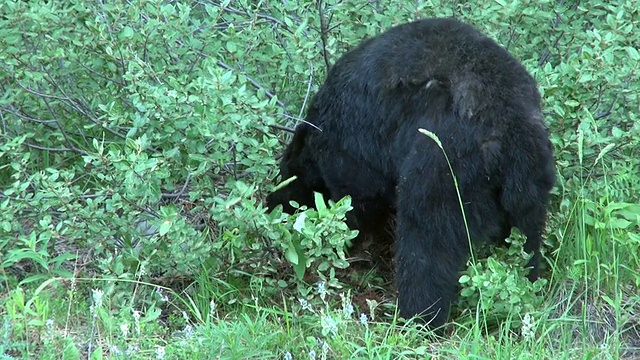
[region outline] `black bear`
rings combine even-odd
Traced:
[[[395,259],[400,315],[406,318],[419,315],[434,328],[446,322],[451,302],[456,293],[459,275],[470,255],[468,236],[475,242],[491,241],[502,242],[509,235],[511,227],[518,227],[527,238],[525,250],[533,254],[529,279],[537,278],[540,242],[545,223],[549,193],[555,182],[555,168],[551,143],[543,120],[536,82],[519,62],[498,44],[471,26],[451,18],[421,20],[396,26],[377,36],[366,40],[342,56],[330,69],[326,81],[311,101],[305,122],[299,124],[281,160],[280,173],[283,180],[295,175],[298,179],[268,196],[267,202],[270,209],[281,203],[286,211],[292,211],[289,199],[312,207],[313,192],[319,192],[336,201],[349,194],[354,208],[348,217],[348,224],[364,233],[377,232],[389,216],[395,216]],[[437,134],[459,185],[457,189],[445,156],[434,140],[418,131],[422,128]]]

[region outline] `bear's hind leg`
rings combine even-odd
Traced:
[[[458,279],[470,252],[462,214],[455,192],[447,191],[448,195],[443,193],[443,189],[436,187],[408,186],[406,179],[404,184],[399,185],[397,213],[395,255],[396,261],[396,279],[399,295],[399,307],[400,315],[407,318],[417,315],[423,316],[423,320],[433,328],[444,324],[448,317],[451,302],[457,291]]]

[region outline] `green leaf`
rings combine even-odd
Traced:
[[[299,231],[297,232],[303,233],[303,230],[305,226],[305,221],[307,217],[307,215],[304,211],[297,216],[293,226],[294,230]]]
[[[285,258],[294,266],[299,264],[299,259],[297,251],[295,247],[291,241],[285,253]]]
[[[125,26],[122,31],[122,36],[125,38],[130,38],[134,36],[134,30],[129,26]]]
[[[297,278],[300,280],[302,280],[306,271],[307,265],[307,257],[305,253],[298,242],[293,241],[292,244],[294,248],[297,255],[297,263],[293,264],[292,265]]]
[[[627,47],[625,48],[631,59],[635,61],[640,61],[640,53],[637,48],[633,47]]]
[[[165,236],[171,229],[173,225],[173,223],[171,220],[165,219],[165,220],[161,222],[159,228],[158,227],[158,232],[161,236]]]
[[[102,349],[99,345],[91,354],[90,356],[90,360],[100,360],[104,359],[102,351]]]
[[[317,210],[318,214],[318,216],[322,218],[326,216],[327,216],[328,212],[327,207],[324,201],[322,193],[314,192],[314,198],[315,206]]]
[[[65,360],[75,360],[80,359],[80,353],[78,349],[75,345],[73,341],[69,340],[63,350],[62,355],[62,359]]]

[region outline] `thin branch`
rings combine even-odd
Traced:
[[[186,190],[188,187],[192,175],[190,172],[187,174],[187,178],[181,189],[176,193],[161,193],[163,198],[179,198],[183,196],[186,192]]]
[[[276,96],[252,78],[245,73],[245,76],[250,83],[256,88],[260,90],[264,91],[265,95],[270,99],[275,98]],[[221,61],[217,61],[217,65],[221,67],[230,71],[238,71],[232,67]],[[286,105],[281,101],[276,99],[276,103],[286,111]]]
[[[313,65],[314,64],[310,63],[309,79],[305,97],[298,116],[299,118],[303,118],[303,113],[306,108],[306,105],[309,98],[310,97],[311,89],[313,81]]]
[[[46,106],[49,112],[53,117],[55,122],[57,125],[57,129],[64,139],[68,146],[74,150],[80,152],[80,150],[76,148],[71,140],[68,136],[56,113],[55,109],[51,106],[49,98],[42,98],[42,100]],[[64,104],[66,99],[64,100],[59,100]]]
[[[51,123],[55,120],[47,120],[35,118],[28,115],[20,112],[13,106],[8,107],[0,106],[0,112],[1,110],[4,118],[4,111],[26,121],[35,123],[40,124],[49,128],[50,129],[55,129],[55,126],[48,123]],[[8,131],[6,127],[5,127],[3,132],[7,133]],[[5,125],[6,126],[6,122]]]
[[[277,130],[285,131],[290,133],[294,133],[296,129],[280,125],[275,124],[273,125],[269,125],[269,127],[270,127]]]
[[[322,129],[317,126],[316,125],[311,123],[304,119],[297,117],[295,117],[288,115],[285,114],[284,117],[286,118],[295,120],[297,122],[301,122],[306,124],[320,131],[322,131]]]
[[[258,13],[254,15],[257,17],[256,18],[264,19],[268,21],[276,24],[283,27],[286,30],[292,33],[294,32],[283,22],[269,15],[266,15]],[[248,12],[239,10],[229,6],[228,6],[224,8],[224,11],[235,14],[249,16],[251,15]]]
[[[88,153],[84,151],[76,148],[54,148],[46,147],[30,143],[25,142],[24,144],[28,147],[40,150],[48,151],[53,152],[76,152],[82,154],[80,155],[85,155]]]
[[[608,116],[612,113],[614,107],[618,101],[619,97],[620,97],[620,93],[618,92],[616,95],[616,96],[612,102],[611,103],[608,109],[595,116],[596,121],[598,119],[604,118]]]
[[[325,64],[326,68],[326,72],[328,72],[330,67],[330,63],[327,50],[327,36],[329,31],[328,26],[327,20],[324,13],[325,7],[322,0],[318,0],[317,4],[320,20],[320,33],[322,45],[322,51]]]

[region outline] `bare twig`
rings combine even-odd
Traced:
[[[232,173],[234,180],[238,181],[237,172],[237,144],[234,140],[231,144],[232,157],[233,161]]]
[[[275,124],[277,125],[269,125],[269,127],[273,128],[273,129],[285,131],[290,133],[294,133],[295,131],[295,129],[288,127]]]
[[[47,127],[51,129],[55,129],[55,126],[49,124],[55,121],[53,120],[46,120],[32,117],[19,111],[13,106],[8,107],[0,106],[0,110],[4,120],[4,111],[26,121],[35,123],[40,124]],[[6,127],[6,120],[4,124],[5,126],[3,130],[6,134],[8,131]]]
[[[113,78],[110,78],[98,72],[84,64],[80,62],[75,62],[76,65],[81,67],[86,71],[97,77],[101,78],[102,79],[106,82],[110,82],[120,87],[124,87],[127,85],[126,84]]]
[[[310,63],[309,79],[305,97],[298,116],[299,118],[303,118],[303,114],[306,107],[307,102],[310,96],[311,89],[313,81],[313,65],[314,64]]]
[[[612,113],[614,107],[618,101],[619,97],[620,97],[620,93],[618,92],[613,100],[609,106],[609,108],[601,113],[596,115],[595,117],[596,121],[598,119],[604,118],[608,116]]]
[[[559,42],[565,35],[564,29],[556,38],[554,42],[551,46],[546,47],[542,52],[540,58],[538,62],[538,66],[541,67],[548,62],[551,55],[551,49],[556,48]],[[562,21],[562,17],[560,13],[556,11],[556,16],[552,22],[551,31],[555,30]],[[574,8],[579,5],[579,1],[576,1],[573,6]],[[560,5],[564,3],[564,1],[560,1]],[[572,21],[572,19],[568,19],[570,24]]]
[[[165,198],[179,198],[183,196],[185,194],[189,184],[192,175],[190,172],[187,174],[187,178],[181,189],[176,193],[162,193],[162,197]]]
[[[317,126],[316,125],[309,122],[302,118],[290,116],[285,114],[284,117],[286,118],[295,120],[297,122],[301,122],[306,124],[320,131],[322,131],[322,129]]]
[[[554,42],[553,45],[544,49],[540,58],[538,62],[538,66],[541,67],[548,61],[551,54],[551,48],[555,48],[564,35],[565,31],[562,31],[557,37]]]
[[[286,30],[292,33],[295,32],[289,28],[285,23],[269,15],[261,14],[257,13],[259,14],[255,14],[256,18],[258,18],[263,19],[278,25],[282,27]],[[250,14],[246,11],[242,11],[229,6],[228,6],[224,8],[224,11],[240,15],[250,16]]]
[[[76,152],[82,154],[80,155],[84,155],[88,154],[84,151],[76,148],[56,148],[46,147],[30,143],[25,142],[24,145],[31,148],[41,150],[53,152]]]

